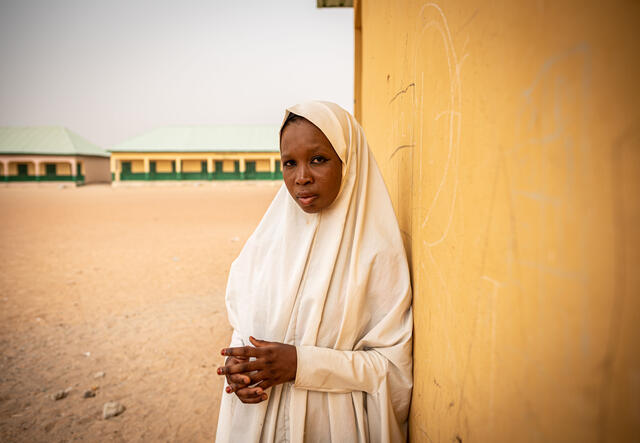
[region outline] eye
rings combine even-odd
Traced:
[[[291,167],[295,166],[295,161],[293,160],[288,160],[282,163],[284,167]]]
[[[322,164],[328,161],[328,160],[326,157],[322,156],[316,156],[312,158],[311,163],[314,164]]]

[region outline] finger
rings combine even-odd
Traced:
[[[247,385],[251,384],[251,380],[250,376],[242,374],[230,374],[226,377],[230,382],[229,384],[243,385]]]
[[[272,344],[272,342],[257,339],[252,336],[250,336],[249,339],[252,344],[256,347],[261,347],[266,346]]]
[[[241,385],[233,384],[229,384],[229,385],[225,387],[225,392],[229,394],[236,392],[247,387],[248,386],[243,384]]]
[[[241,347],[225,348],[220,351],[222,355],[238,357],[257,357],[263,354],[261,351],[252,346],[244,346],[246,347]]]
[[[264,362],[260,360],[253,361],[231,365],[219,367],[217,371],[218,375],[229,374],[236,374],[241,373],[252,372],[263,368]]]
[[[257,383],[261,382],[267,379],[268,379],[268,374],[264,371],[257,371],[250,374],[248,374],[250,378],[250,381],[249,385],[253,385]]]
[[[236,394],[243,402],[256,403],[266,400],[268,396],[267,395],[262,388],[256,387],[251,388],[247,388],[239,389]]]

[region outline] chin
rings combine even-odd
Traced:
[[[309,213],[317,213],[321,211],[321,208],[317,208],[312,206],[310,207],[304,207],[300,206],[300,207],[304,212]]]

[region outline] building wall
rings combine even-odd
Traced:
[[[557,2],[494,1],[482,3],[466,0],[432,3],[410,0],[363,0],[356,4],[356,111],[384,176],[400,223],[411,264],[414,292],[414,389],[410,419],[410,440],[435,442],[628,441],[640,435],[640,262],[640,131],[639,121],[640,77],[640,3],[632,2],[561,1]]]
[[[110,162],[110,170],[114,180],[258,180],[269,180],[282,178],[279,162],[279,152],[204,152],[200,153],[170,152],[155,153],[151,152],[112,152]],[[122,174],[122,162],[131,162],[131,174]],[[151,166],[152,162],[156,164],[156,174],[151,174]],[[215,165],[222,161],[222,171],[217,170]],[[176,162],[175,172],[172,167],[172,162]],[[203,171],[203,161],[206,165],[206,171]],[[238,170],[235,169],[238,162]],[[176,166],[179,161],[180,167]]]
[[[84,176],[84,184],[97,183],[111,183],[111,177],[108,157],[80,156],[82,157],[78,157],[80,163],[82,163],[82,169],[81,171]]]
[[[234,172],[235,170],[235,161],[233,160],[224,160],[223,163],[223,172]]]
[[[204,157],[203,159],[188,160],[184,160],[182,163],[182,171],[185,172],[201,172],[202,168],[201,163],[203,161],[205,161]]]
[[[34,162],[27,160],[23,160],[25,161],[15,161],[11,163],[9,163],[8,167],[9,175],[13,176],[18,175],[18,164],[28,163],[27,164],[27,169],[28,175],[35,175],[35,163],[32,163]]]
[[[156,163],[156,171],[159,172],[165,173],[169,173],[173,171],[173,162],[169,160],[157,160]]]
[[[131,166],[131,172],[136,173],[144,173],[144,164],[143,160],[130,160]]]
[[[57,162],[56,165],[56,174],[59,175],[72,175],[72,171],[71,164],[69,163],[61,163]],[[44,164],[40,164],[41,168],[43,168],[41,174],[45,175],[45,171],[44,168],[45,168]]]
[[[268,160],[257,160],[256,163],[256,171],[259,172],[270,172],[270,161]]]
[[[76,176],[77,170],[76,165],[81,165],[82,177],[80,183],[110,182],[109,158],[105,157],[85,156],[38,155],[0,154],[0,165],[2,165],[2,171],[8,170],[9,176],[4,179],[10,181],[78,181]],[[19,163],[27,163],[28,167],[28,177],[16,177]],[[46,175],[46,164],[56,164],[56,177],[51,177]],[[38,175],[36,178],[36,164],[38,171]]]

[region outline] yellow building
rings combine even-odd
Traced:
[[[410,438],[416,442],[636,442],[640,433],[640,115],[640,3],[583,1],[478,1],[359,0],[355,10],[355,108],[389,188],[411,262],[414,291],[414,389],[410,419]]]
[[[278,128],[273,126],[228,125],[230,126],[200,126],[162,127],[141,135],[111,148],[111,170],[114,181],[137,180],[270,180],[282,178],[279,149]]]
[[[62,127],[1,127],[0,132],[0,174],[4,182],[41,182],[64,181],[80,184],[110,182],[108,153],[102,149],[69,130]]]

